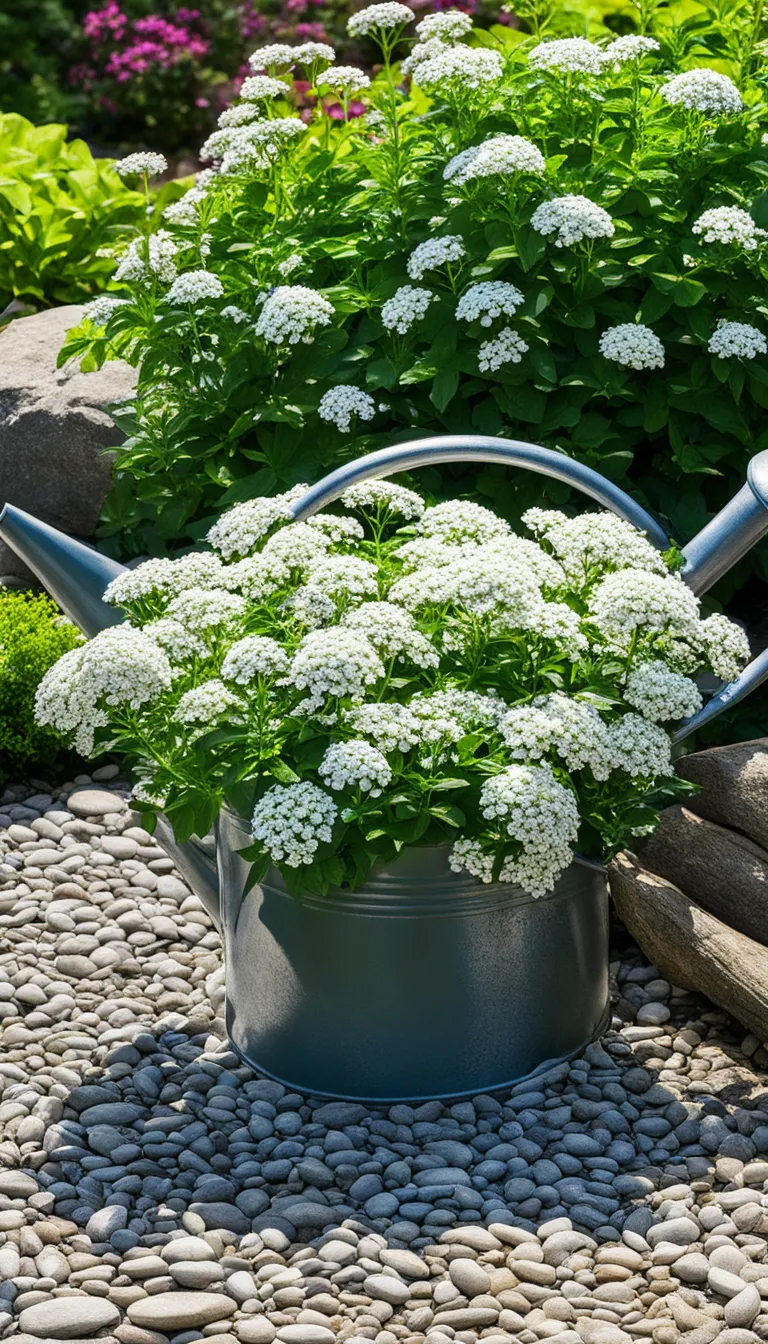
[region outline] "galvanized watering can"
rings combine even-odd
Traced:
[[[608,905],[605,875],[600,865],[576,858],[549,895],[534,901],[515,885],[483,885],[448,868],[448,846],[410,849],[389,866],[378,866],[362,889],[294,900],[275,869],[243,899],[249,866],[239,853],[250,841],[247,822],[224,808],[212,836],[178,845],[166,819],[159,817],[156,835],[216,920],[223,936],[227,990],[227,1027],[233,1047],[251,1066],[293,1087],[319,1094],[387,1102],[474,1094],[498,1088],[568,1057],[603,1029],[608,1015]],[[292,507],[295,520],[305,519],[335,500],[353,483],[441,462],[464,460],[523,467],[568,483],[645,532],[661,550],[670,544],[664,530],[635,500],[591,469],[554,451],[517,441],[474,436],[440,436],[377,451],[328,475]],[[0,515],[0,538],[15,550],[71,618],[90,636],[121,618],[102,600],[105,587],[124,567],[9,504]],[[730,503],[684,548],[683,578],[696,594],[705,592],[768,531],[768,453],[752,458],[746,483]],[[768,677],[768,649],[676,732],[678,742],[743,698]]]

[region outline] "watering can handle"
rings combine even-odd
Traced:
[[[374,452],[345,465],[323,478],[292,506],[292,515],[297,522],[306,519],[337,499],[351,486],[366,480],[388,476],[398,472],[451,461],[486,462],[526,468],[577,488],[648,535],[652,543],[664,551],[669,545],[669,538],[658,522],[638,503],[618,487],[584,464],[550,449],[516,440],[470,435],[444,435],[412,441]]]

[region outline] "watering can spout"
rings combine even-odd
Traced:
[[[23,560],[70,619],[89,637],[123,619],[120,612],[103,601],[103,594],[108,584],[125,570],[123,566],[81,542],[77,541],[13,505],[7,503],[0,514],[0,538]]]
[[[746,483],[728,504],[682,549],[685,560],[682,577],[695,594],[706,592],[768,532],[768,450],[764,450],[752,458],[748,467]]]
[[[218,927],[220,927],[220,902],[215,840],[212,834],[202,839],[195,836],[183,844],[176,841],[171,824],[163,814],[157,814],[154,836],[179,870],[191,888],[199,898]]]

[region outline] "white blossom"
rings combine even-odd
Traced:
[[[219,116],[217,122],[218,127],[223,129],[246,124],[259,119],[262,111],[252,102],[246,102],[241,104],[229,107],[223,110]],[[269,84],[280,84],[284,93],[288,94],[288,86],[277,80],[273,80],[267,76],[259,75],[252,78],[256,80],[269,80]],[[248,84],[248,79],[243,82]]]
[[[603,67],[603,54],[600,48],[586,39],[579,37],[571,37],[541,42],[529,53],[528,60],[531,68],[566,73],[579,73],[591,75],[601,74]]]
[[[345,719],[354,730],[370,738],[380,750],[386,753],[396,750],[405,753],[419,745],[421,740],[420,721],[407,705],[395,703],[367,702],[350,710]]]
[[[239,91],[239,96],[247,102],[255,102],[266,101],[278,97],[287,98],[290,92],[289,88],[283,81],[267,75],[259,74],[244,78]],[[219,124],[237,124],[237,122],[223,123],[220,118]]]
[[[200,639],[194,632],[176,621],[164,617],[148,623],[142,627],[142,633],[153,640],[165,651],[172,663],[185,663],[196,657],[209,657],[209,651],[204,640]]]
[[[609,727],[608,732],[610,748],[613,754],[615,769],[624,771],[633,778],[648,778],[665,777],[673,774],[670,740],[665,730],[638,714],[629,712]]]
[[[450,42],[467,35],[473,28],[472,20],[469,15],[459,10],[443,10],[445,11],[430,14],[421,19],[415,30],[419,38],[423,42],[435,38],[445,42]]]
[[[335,792],[348,788],[355,788],[374,797],[380,796],[383,789],[389,785],[392,779],[392,770],[386,758],[380,750],[363,739],[356,739],[331,744],[326,751],[319,767],[319,773],[325,784]]]
[[[408,55],[401,63],[401,73],[407,75],[413,75],[419,64],[443,53],[446,47],[446,43],[438,37],[433,37],[426,40],[418,42],[412,46]]]
[[[183,303],[197,305],[207,300],[221,298],[224,292],[224,287],[216,275],[204,270],[194,270],[178,275],[165,297],[165,303]]]
[[[332,63],[335,59],[336,53],[333,47],[326,43],[314,41],[302,43],[295,51],[295,60],[306,67],[310,67],[321,61]]]
[[[544,202],[535,210],[531,219],[531,227],[543,236],[555,235],[554,242],[556,247],[571,246],[586,239],[611,238],[616,230],[610,215],[602,208],[584,196],[570,194]]]
[[[428,239],[417,246],[410,256],[407,263],[407,271],[410,278],[417,281],[422,279],[425,273],[459,261],[467,254],[461,236],[453,235]]]
[[[500,721],[499,730],[514,760],[539,760],[553,750],[571,771],[590,768],[596,780],[606,780],[614,763],[607,727],[596,709],[590,704],[559,692],[538,697],[532,704],[512,707]]]
[[[367,601],[343,615],[341,625],[362,631],[385,660],[397,658],[400,663],[409,659],[421,668],[436,668],[439,664],[439,655],[427,637],[418,630],[412,617],[400,607],[388,602]]]
[[[104,328],[116,311],[128,301],[124,299],[110,294],[102,294],[87,303],[83,310],[83,319],[90,321],[95,328]]]
[[[748,212],[738,207],[728,206],[720,206],[704,211],[692,226],[692,233],[702,236],[703,242],[709,244],[714,242],[726,245],[736,244],[746,251],[755,251],[760,244],[760,240],[768,236],[765,230],[757,226]]]
[[[651,329],[643,324],[624,323],[608,328],[602,335],[599,342],[600,353],[606,358],[622,366],[639,370],[664,367],[665,357],[663,344]]]
[[[671,77],[660,89],[661,96],[668,104],[694,110],[710,116],[731,115],[741,112],[744,106],[738,89],[729,77],[709,68],[703,67],[681,72]]]
[[[389,591],[389,599],[413,611],[425,606],[440,606],[450,604],[480,617],[490,615],[508,626],[525,627],[542,600],[535,578],[514,559],[499,557],[490,558],[469,556],[440,568],[419,570],[395,581]]]
[[[307,519],[307,526],[318,530],[327,536],[328,540],[334,543],[355,540],[362,540],[364,536],[364,530],[361,524],[355,519],[347,515],[337,515],[318,513]]]
[[[305,286],[279,286],[268,296],[262,308],[256,327],[256,333],[261,339],[280,347],[312,342],[316,328],[330,325],[334,312],[332,304],[320,294]]]
[[[133,153],[115,163],[114,168],[117,174],[122,177],[138,176],[144,174],[151,178],[158,176],[167,170],[168,164],[164,155],[156,152],[147,151]]]
[[[300,484],[288,491],[270,498],[260,497],[237,505],[222,515],[207,534],[206,540],[228,560],[233,556],[244,556],[254,549],[258,541],[270,531],[277,523],[289,520],[292,516],[292,505],[308,491],[309,485]]]
[[[751,359],[768,352],[768,344],[762,332],[750,324],[720,320],[709,341],[707,350],[721,359],[732,357]]]
[[[750,647],[748,637],[740,626],[717,612],[699,623],[697,634],[699,644],[703,647],[712,669],[723,681],[728,682],[735,679],[750,656]]]
[[[510,533],[509,524],[488,509],[471,501],[451,500],[426,509],[422,514],[418,527],[419,532],[426,537],[439,537],[448,543],[485,542]]]
[[[617,70],[629,62],[637,61],[644,56],[660,49],[660,44],[656,39],[639,34],[628,34],[615,38],[603,51],[603,58],[606,64]]]
[[[336,627],[328,629],[312,630],[305,636],[292,660],[286,682],[300,690],[306,690],[310,693],[298,708],[303,712],[312,712],[323,705],[328,697],[362,699],[366,687],[372,685],[384,675],[384,666],[375,648],[366,637],[357,631]]]
[[[413,70],[412,78],[419,87],[432,90],[438,95],[446,90],[450,93],[483,90],[500,82],[504,74],[504,60],[498,52],[488,48],[473,48],[460,45],[450,46],[443,44],[443,50],[419,62]]]
[[[496,337],[481,344],[478,353],[478,366],[481,372],[495,372],[506,364],[511,363],[520,363],[523,355],[528,351],[529,347],[516,330],[506,327],[501,330]]]
[[[383,326],[390,331],[395,330],[401,335],[407,334],[413,324],[424,317],[430,304],[437,296],[425,289],[404,285],[399,288],[392,297],[383,304],[381,311]]]
[[[280,274],[284,277],[290,274],[303,265],[303,257],[298,253],[292,253],[279,263],[277,269]]]
[[[248,314],[236,305],[228,305],[220,311],[220,316],[231,320],[237,325],[251,321]]]
[[[216,724],[224,720],[235,723],[244,721],[244,703],[226,687],[221,680],[214,678],[203,682],[185,692],[181,697],[172,716],[173,720],[183,724],[208,726]]]
[[[543,602],[532,610],[527,619],[526,627],[531,633],[555,642],[560,650],[573,660],[578,660],[588,647],[589,642],[582,630],[579,615],[565,603]],[[500,623],[503,627],[503,618]]]
[[[231,591],[239,592],[252,602],[261,603],[275,593],[288,582],[290,575],[288,570],[276,559],[267,560],[259,553],[223,567],[221,586]]]
[[[330,546],[330,540],[321,529],[313,528],[303,521],[282,527],[266,541],[261,552],[262,559],[276,570],[285,572],[298,571],[303,574],[325,556]]]
[[[666,577],[641,570],[626,568],[607,575],[597,586],[590,597],[589,608],[591,619],[607,642],[620,649],[628,649],[636,632],[660,633],[668,632],[673,636],[686,638],[694,634],[698,625],[699,602],[689,588],[678,578],[670,575]]]
[[[371,562],[354,555],[327,555],[315,561],[312,565],[310,578],[312,586],[318,588],[330,597],[340,600],[347,598],[359,598],[378,593],[378,567]]]
[[[124,624],[107,628],[81,646],[67,652],[46,673],[36,690],[35,719],[42,726],[51,726],[67,736],[73,735],[74,745],[82,755],[93,751],[95,730],[108,724],[107,707],[124,707],[135,711],[155,701],[171,687],[172,675],[168,658],[159,645],[141,631]]]
[[[167,616],[194,631],[206,631],[218,629],[222,627],[228,630],[235,626],[246,612],[246,601],[242,596],[222,589],[206,589],[198,587],[192,587],[182,592],[172,600],[167,609]]]
[[[479,319],[482,326],[490,327],[494,319],[503,315],[512,317],[524,300],[521,292],[511,283],[500,281],[486,281],[471,285],[460,298],[456,310],[456,318],[460,320],[473,321]]]
[[[661,659],[636,664],[627,677],[624,698],[647,719],[655,723],[687,718],[697,712],[702,706],[702,697],[695,682],[670,668]]]
[[[358,508],[362,510],[374,510],[384,509],[387,513],[396,514],[407,520],[420,517],[425,509],[425,502],[417,493],[385,480],[368,480],[349,486],[341,496],[341,501],[347,508]]]
[[[365,421],[372,419],[376,412],[376,403],[367,393],[352,385],[341,384],[331,388],[323,394],[318,407],[318,413],[322,419],[333,424],[343,433],[348,433],[351,427],[353,416]]]
[[[249,57],[249,65],[253,71],[261,71],[273,68],[289,69],[297,58],[297,53],[300,49],[287,44],[275,43],[260,48]]]
[[[308,630],[312,630],[332,624],[337,617],[336,603],[322,590],[311,584],[304,584],[287,598],[284,605],[292,614],[298,622]]]
[[[662,575],[669,573],[663,557],[643,533],[624,520],[609,512],[587,513],[571,518],[557,511],[530,509],[522,516],[523,523],[544,539],[554,552],[570,582],[580,586],[606,571],[628,568],[650,571]]]
[[[226,571],[218,557],[208,552],[194,552],[175,560],[160,558],[151,559],[132,569],[127,569],[109,584],[104,594],[104,600],[113,605],[126,606],[153,595],[174,595],[188,588],[215,588],[224,586]]]
[[[177,275],[175,260],[178,250],[176,244],[167,231],[161,229],[150,235],[147,240],[138,238],[132,240],[119,262],[114,277],[115,282],[133,282],[148,287],[155,278],[163,283],[171,284]]]
[[[482,788],[480,803],[482,815],[488,820],[501,823],[499,830],[504,837],[521,845],[521,854],[505,861],[503,880],[516,882],[534,897],[551,890],[560,873],[570,864],[572,857],[571,845],[576,839],[579,823],[578,807],[574,794],[557,781],[550,766],[511,765],[486,781]],[[455,844],[450,865],[457,871],[466,866],[467,850]]]
[[[328,68],[317,78],[316,85],[319,91],[334,93],[340,97],[347,98],[364,91],[370,87],[371,79],[363,70],[352,66],[341,65]]]
[[[338,809],[332,798],[325,791],[307,780],[290,786],[274,785],[257,803],[254,810],[251,827],[253,838],[262,845],[265,851],[275,863],[283,862],[289,867],[311,864],[321,842],[331,842],[333,827],[338,816]]]
[[[307,125],[297,116],[252,119],[246,123],[224,127],[213,132],[199,149],[200,158],[218,163],[220,174],[225,175],[244,169],[251,171],[271,169],[281,152],[289,148],[293,141],[305,133]]]
[[[347,30],[350,36],[357,37],[366,36],[379,31],[396,29],[412,21],[415,16],[413,12],[407,5],[390,0],[384,2],[372,4],[351,15],[347,23]]]
[[[222,663],[221,676],[226,680],[247,686],[259,677],[271,678],[283,674],[288,670],[289,658],[285,650],[274,639],[259,635],[249,635],[237,641],[231,645]]]
[[[479,145],[462,151],[453,157],[444,168],[443,175],[445,181],[460,185],[472,180],[497,175],[510,175],[515,173],[541,175],[545,172],[546,162],[543,155],[531,141],[517,135],[497,134]]]
[[[480,693],[450,687],[428,693],[418,693],[411,698],[408,708],[418,723],[420,743],[428,746],[443,745],[447,742],[456,742],[471,731],[495,727],[506,707],[503,701]]]

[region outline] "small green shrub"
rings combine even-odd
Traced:
[[[63,618],[54,603],[44,595],[0,589],[0,783],[12,776],[18,777],[33,766],[50,762],[62,745],[57,732],[37,726],[34,716],[34,704],[37,687],[45,672],[64,654],[80,642],[80,635],[74,626]]]
[[[80,302],[105,288],[114,268],[113,250],[123,237],[135,231],[145,217],[144,195],[125,186],[116,174],[110,160],[95,160],[83,140],[67,141],[67,126],[56,124],[35,127],[21,115],[0,115],[0,310],[15,298],[36,307]]]

